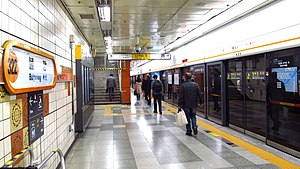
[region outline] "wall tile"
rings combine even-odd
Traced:
[[[11,130],[10,126],[11,124],[10,123],[10,119],[5,119],[7,120],[3,121],[3,137],[6,137],[10,135],[11,134]]]
[[[10,145],[11,141],[11,137],[10,136],[4,139],[4,151],[5,155],[12,153],[11,152],[11,143]],[[11,157],[10,155],[10,157],[9,160]]]
[[[4,120],[3,119],[3,105],[4,104],[0,103],[0,121]]]
[[[29,130],[28,132],[28,127],[27,127],[23,129],[23,146],[24,148],[28,146],[29,146],[29,132],[28,134]]]
[[[8,93],[4,87],[2,86],[4,85],[0,85],[0,102],[6,102],[10,100],[10,98]]]
[[[5,142],[1,141],[0,142],[0,158],[1,160],[4,156],[4,144],[3,143]],[[0,165],[1,167],[1,162]]]
[[[1,159],[0,157],[0,166],[3,166],[4,164],[4,158]]]
[[[23,115],[22,106],[23,108],[22,103],[22,99],[17,99],[19,100],[14,100],[10,102],[10,107],[11,119],[10,117],[11,121],[11,133],[16,132],[14,131],[20,130],[23,126]]]
[[[12,151],[12,156],[14,156],[18,154],[23,148],[23,130],[20,130],[16,132],[11,135],[11,139]]]
[[[2,109],[3,111],[3,119],[7,119],[10,118],[10,102],[5,102],[1,105],[3,105]]]
[[[44,117],[46,117],[49,113],[49,94],[44,94],[43,97],[44,113]]]
[[[16,95],[16,99],[21,99],[22,101],[22,114],[23,126],[21,127],[25,127],[28,126],[28,94],[26,93],[24,94],[22,94]]]

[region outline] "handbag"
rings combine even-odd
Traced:
[[[137,95],[137,93],[135,89],[134,91],[134,95]]]
[[[188,125],[188,122],[184,111],[181,109],[176,115],[176,125],[180,127],[182,127],[186,125],[187,123]]]

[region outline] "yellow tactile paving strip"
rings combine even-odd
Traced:
[[[213,132],[223,138],[237,145],[258,156],[263,159],[264,159],[281,168],[286,169],[300,169],[300,166],[294,164],[271,153],[266,151],[251,144],[243,140],[236,137],[221,130],[216,128],[197,119],[197,124],[204,128]],[[163,103],[163,106],[173,112],[177,112],[177,109],[167,104]]]

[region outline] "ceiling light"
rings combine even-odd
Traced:
[[[111,18],[110,6],[109,8],[109,6],[99,6],[98,8],[99,18],[100,16],[100,21],[103,21],[110,22]]]

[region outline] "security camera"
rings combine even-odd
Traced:
[[[140,53],[141,49],[142,48],[138,45],[135,46],[135,51],[136,53]]]

